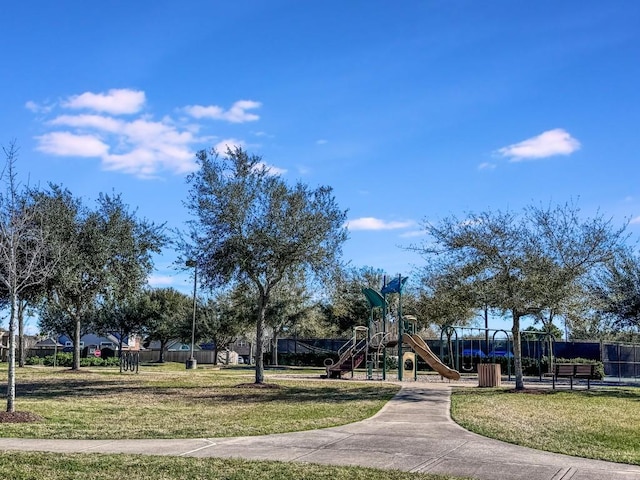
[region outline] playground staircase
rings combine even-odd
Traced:
[[[325,363],[328,378],[341,378],[343,372],[349,372],[353,373],[353,370],[359,367],[364,361],[366,357],[368,348],[367,329],[363,327],[357,327],[351,340],[342,347],[339,352],[339,360],[335,363]]]

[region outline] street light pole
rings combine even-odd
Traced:
[[[194,276],[193,299],[193,305],[192,326],[190,352],[190,359],[186,363],[186,369],[196,369],[197,365],[196,360],[194,356],[195,332],[196,317],[197,295],[197,262],[194,260],[187,260],[186,265],[188,267],[194,267]]]

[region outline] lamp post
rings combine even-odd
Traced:
[[[193,307],[192,326],[190,352],[190,358],[186,362],[186,369],[197,369],[197,362],[194,356],[195,332],[196,314],[197,296],[196,298],[197,280],[197,262],[192,259],[186,261],[186,266],[194,269],[194,276],[193,299]]]

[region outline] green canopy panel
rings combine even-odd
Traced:
[[[374,290],[370,288],[362,288],[362,292],[366,297],[371,308],[380,307],[384,307],[385,301],[381,294]]]

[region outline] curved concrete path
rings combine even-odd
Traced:
[[[462,476],[483,479],[571,480],[640,479],[640,467],[579,458],[539,451],[486,438],[467,431],[453,422],[449,415],[451,389],[448,385],[434,384],[405,384],[402,389],[380,412],[370,419],[343,426],[319,430],[251,437],[160,440],[58,440],[0,439],[0,450],[95,453],[116,453],[210,457],[239,457],[249,459],[295,461],[326,464],[355,465]]]

